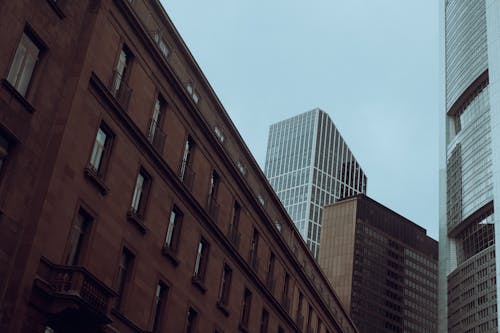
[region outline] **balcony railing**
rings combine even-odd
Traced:
[[[228,237],[230,241],[237,250],[239,247],[241,236],[241,234],[233,224],[230,224],[229,227]]]
[[[207,211],[212,219],[217,222],[218,218],[219,212],[220,207],[215,198],[211,196],[210,195],[207,201]]]
[[[181,180],[190,191],[192,190],[193,182],[194,182],[195,174],[191,168],[188,163],[183,162],[179,176]]]
[[[152,118],[151,118],[148,125],[148,140],[155,148],[160,154],[163,152],[163,148],[166,137],[166,135],[163,130],[161,126],[158,124],[159,123]]]
[[[53,298],[48,309],[49,313],[51,308],[58,309],[55,313],[59,313],[63,309],[77,310],[85,321],[101,324],[109,323],[110,319],[108,317],[112,299],[115,297],[116,293],[84,268],[73,266],[66,266],[54,264],[42,256],[35,281],[35,285]]]
[[[109,89],[111,93],[122,107],[125,110],[127,110],[132,92],[132,89],[128,86],[124,77],[118,71],[114,70],[111,82],[110,81]]]

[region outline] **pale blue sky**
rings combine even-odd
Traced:
[[[427,229],[430,237],[438,238],[438,3],[434,0],[308,0],[255,0],[251,1],[235,0],[162,0],[165,8],[260,165],[264,167],[268,128],[273,123],[317,107],[327,111],[367,174],[369,196]]]

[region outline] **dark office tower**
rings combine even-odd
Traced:
[[[358,332],[225,110],[167,14],[158,0],[34,0],[30,1],[0,1],[0,333],[166,333],[303,332],[326,333],[354,333]]]
[[[323,209],[323,228],[319,258],[319,263],[334,286],[341,300],[350,312],[352,318],[361,333],[383,332],[392,333],[435,333],[437,329],[438,243],[426,235],[426,230],[364,195],[357,195],[340,201]]]
[[[440,141],[440,281],[439,309],[441,333],[498,332],[497,289],[496,284],[499,264],[497,260],[499,250],[495,240],[499,235],[500,229],[495,227],[500,194],[500,0],[442,0],[440,17],[441,23],[441,58]]]
[[[366,193],[367,178],[357,161],[327,113],[319,109],[315,109],[271,125],[269,134],[265,168],[265,173],[274,189],[314,255],[317,258],[320,242],[322,206],[334,203],[339,199],[361,193]]]

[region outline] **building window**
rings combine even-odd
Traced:
[[[40,49],[32,38],[25,33],[23,33],[8,73],[7,79],[11,84],[22,96],[26,96],[28,88],[30,83],[37,63],[39,59]]]
[[[275,283],[274,274],[275,259],[275,255],[271,250],[269,257],[269,259],[267,271],[266,285],[269,291],[272,293],[274,292]]]
[[[190,307],[188,310],[186,322],[186,333],[192,333],[196,332],[197,316],[198,315],[197,311]]]
[[[194,87],[192,83],[187,83],[186,88],[186,89],[188,93],[196,104],[199,102],[199,95],[197,91]]]
[[[269,314],[267,310],[263,309],[261,317],[260,329],[260,333],[267,333],[268,330]]]
[[[176,252],[178,247],[179,238],[181,227],[183,213],[174,205],[171,211],[169,219],[165,241],[164,247],[172,252]]]
[[[52,328],[50,326],[46,326],[44,332],[45,333],[55,333],[56,331]]]
[[[76,265],[81,264],[81,259],[83,250],[86,245],[89,236],[90,226],[92,220],[91,216],[82,209],[80,209],[70,231],[69,240],[69,244],[67,253],[64,261],[66,265],[70,265],[72,266]]]
[[[282,297],[284,301],[288,302],[289,286],[290,275],[287,273],[285,273],[283,289]]]
[[[0,172],[2,171],[2,167],[3,167],[6,161],[9,154],[9,147],[10,145],[7,139],[0,133]]]
[[[307,319],[306,332],[310,332],[311,330],[312,314],[313,316],[312,309],[311,305],[309,305],[308,310],[308,315]]]
[[[252,294],[249,290],[245,288],[242,306],[241,318],[240,322],[243,327],[247,329],[248,325],[250,314],[251,304],[252,298]]]
[[[202,282],[204,280],[208,259],[209,245],[207,241],[206,240],[202,238],[199,242],[198,244],[195,263],[193,276],[196,281],[198,281]]]
[[[238,230],[240,217],[241,208],[238,202],[234,200],[234,203],[232,213],[231,222],[229,226],[229,239],[233,245],[237,248],[239,247],[240,238],[240,234]]]
[[[303,294],[299,291],[298,303],[297,312],[297,323],[299,324],[299,328],[302,329],[302,310],[303,298]]]
[[[156,98],[152,116],[150,122],[148,133],[148,139],[157,149],[161,151],[165,137],[165,134],[163,133],[162,126],[164,115],[165,106],[166,102],[160,95]]]
[[[149,192],[151,185],[151,178],[145,170],[141,168],[138,174],[136,181],[134,190],[130,209],[131,213],[141,218],[145,217],[144,216],[146,203]]]
[[[187,181],[192,177],[190,177],[192,172],[190,169],[192,151],[194,145],[192,140],[189,136],[185,143],[182,160],[181,166],[180,175],[181,180],[186,181]]]
[[[278,333],[284,333],[285,332],[283,328],[280,326],[278,328]]]
[[[231,284],[232,273],[232,269],[226,264],[224,264],[223,269],[219,293],[219,303],[224,306],[228,306],[230,288]]]
[[[250,246],[250,253],[249,255],[250,263],[255,270],[257,270],[258,266],[258,251],[259,233],[255,227],[253,233],[253,234]]]
[[[164,307],[165,305],[168,288],[164,283],[160,281],[157,285],[156,289],[153,310],[153,323],[152,332],[161,332],[161,318],[164,311]]]
[[[115,299],[115,306],[118,310],[121,307],[126,287],[130,279],[134,259],[134,255],[126,248],[123,248],[118,269],[117,280],[116,287],[117,295]]]
[[[217,195],[219,184],[219,176],[215,170],[212,170],[212,172],[210,178],[207,206],[208,211],[211,217],[215,220],[217,219],[218,208],[217,199]]]
[[[161,32],[159,30],[154,32],[153,32],[152,36],[159,49],[163,55],[165,59],[167,59],[169,54],[170,54],[170,51],[165,40],[162,36]]]
[[[105,171],[109,158],[113,136],[113,135],[109,128],[103,123],[101,123],[96,135],[89,164],[89,168],[98,176],[102,177]]]
[[[131,92],[130,88],[126,85],[127,76],[129,75],[132,59],[132,55],[129,49],[124,45],[120,51],[120,54],[115,68],[113,74],[113,78],[111,88],[111,92],[114,97],[118,100],[122,107],[127,108]]]

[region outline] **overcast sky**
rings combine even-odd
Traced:
[[[369,196],[427,229],[430,237],[438,238],[438,2],[434,0],[252,0],[162,0],[165,8],[260,165],[264,167],[268,131],[271,124],[317,107],[326,111],[336,125],[367,175]]]

